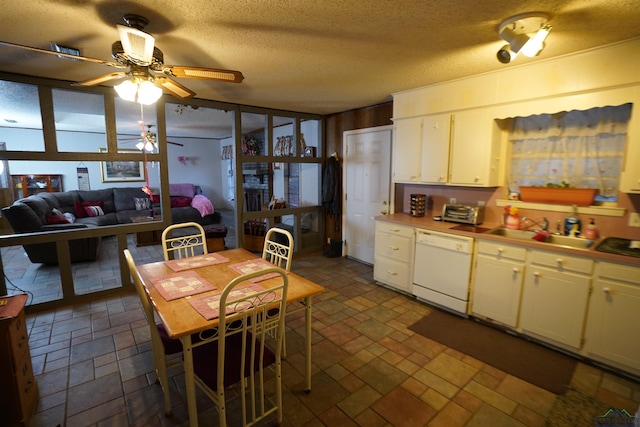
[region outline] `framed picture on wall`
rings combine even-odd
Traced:
[[[142,161],[100,161],[102,182],[145,182],[145,176],[144,165]],[[139,150],[133,149],[118,149],[119,153],[135,152],[139,153]],[[102,153],[107,152],[107,148],[101,148],[98,150]]]

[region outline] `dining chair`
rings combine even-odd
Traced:
[[[267,231],[263,249],[262,258],[277,266],[289,271],[291,270],[292,258],[294,247],[294,240],[292,234],[288,231],[284,229],[273,227]],[[282,356],[286,359],[286,337],[283,333],[283,339]]]
[[[267,231],[263,249],[262,258],[277,266],[289,271],[291,270],[292,257],[294,248],[294,239],[292,234],[288,231],[284,229],[276,227],[272,227]]]
[[[240,388],[242,426],[251,425],[277,412],[277,424],[281,424],[283,419],[282,411],[281,354],[283,336],[284,306],[287,297],[288,281],[287,273],[282,268],[272,267],[271,268],[238,276],[226,285],[222,291],[219,304],[219,321],[216,341],[201,341],[195,344],[192,352],[195,379],[195,383],[217,406],[219,414],[219,427],[227,426],[226,415],[227,411],[226,390],[234,384],[238,384]],[[277,285],[266,288],[246,290],[246,285],[251,285],[254,278],[271,273],[278,274],[269,281],[277,281]],[[274,365],[273,378],[267,369],[270,365]],[[275,402],[267,397],[273,397]]]
[[[206,234],[202,226],[195,222],[188,222],[171,225],[164,230],[161,237],[165,261],[172,259],[189,257],[201,254],[198,249],[202,249],[202,254],[207,254]],[[175,237],[173,235],[176,230],[181,230]],[[184,234],[185,230],[190,234]]]
[[[168,370],[176,366],[182,366],[182,345],[180,341],[169,337],[162,323],[156,323],[154,315],[154,310],[148,293],[143,283],[134,261],[132,255],[128,249],[124,249],[124,255],[127,263],[150,330],[154,368],[157,376],[157,380],[160,384],[164,393],[165,415],[170,417],[171,411],[170,393],[168,379]]]

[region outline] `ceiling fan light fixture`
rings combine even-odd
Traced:
[[[153,36],[141,30],[135,28],[122,25],[117,25],[117,27],[125,54],[134,62],[140,65],[147,65],[151,63],[153,58],[155,40]]]
[[[158,87],[152,82],[149,80],[144,80],[137,82],[130,80],[126,80],[114,87],[119,96],[123,99],[132,102],[137,102],[144,105],[150,105],[156,102],[162,95],[162,89]]]
[[[144,105],[149,105],[155,103],[162,95],[162,89],[158,87],[152,82],[148,80],[145,80],[139,83],[137,97],[137,102]]]

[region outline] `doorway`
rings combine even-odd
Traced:
[[[368,264],[373,265],[374,259],[374,251],[375,217],[389,213],[389,202],[390,198],[392,126],[377,127],[344,132],[343,139],[345,172],[343,186],[345,190],[345,215],[343,219],[344,228],[345,252],[346,256]]]

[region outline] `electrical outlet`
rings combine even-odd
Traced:
[[[456,198],[450,198],[449,201],[450,204],[455,204],[457,202]]]
[[[630,213],[629,216],[628,226],[633,227],[640,227],[640,213]]]

